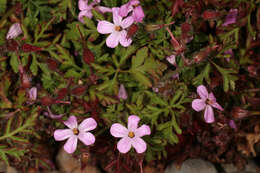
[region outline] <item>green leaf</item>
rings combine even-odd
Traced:
[[[210,83],[210,79],[209,76],[211,68],[210,63],[208,63],[202,72],[197,76],[193,79],[193,85],[197,86],[202,84],[204,79],[206,79],[208,83]]]
[[[37,59],[35,54],[32,54],[33,57],[32,62],[30,68],[31,71],[34,76],[36,76],[38,72],[38,68]]]
[[[148,87],[152,87],[152,84],[148,77],[145,76],[142,72],[138,71],[131,71],[132,76],[138,81],[144,85]]]
[[[82,77],[82,74],[78,72],[74,69],[70,69],[65,73],[65,77],[73,77],[78,78]]]
[[[5,12],[7,3],[7,0],[0,0],[0,14]]]
[[[14,53],[11,54],[10,64],[14,72],[17,73],[19,70],[19,63],[17,55]]]
[[[83,21],[84,20],[86,26],[91,29],[96,30],[96,26],[94,22],[90,19],[88,17],[84,17]]]
[[[105,20],[104,16],[102,14],[98,12],[94,9],[91,10],[91,11],[93,15],[97,20],[102,20],[100,21]]]
[[[146,47],[143,48],[137,51],[136,56],[135,55],[132,59],[132,68],[136,68],[144,63],[145,58],[148,56],[148,48]]]
[[[233,91],[235,88],[235,81],[239,78],[236,76],[232,74],[236,74],[238,72],[235,70],[231,69],[227,69],[223,68],[212,62],[213,64],[218,70],[222,75],[223,79],[223,87],[225,92],[227,92],[229,89],[230,87]]]

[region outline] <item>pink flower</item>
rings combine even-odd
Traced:
[[[169,63],[175,66],[176,66],[176,55],[172,54],[174,55],[169,56],[166,58]]]
[[[138,123],[140,120],[140,118],[139,117],[135,115],[132,115],[128,117],[128,128],[125,127],[118,123],[113,124],[110,129],[110,132],[114,137],[121,138],[117,145],[118,150],[122,153],[127,153],[131,148],[132,145],[135,149],[137,153],[141,153],[145,152],[147,147],[145,142],[141,137],[146,135],[150,135],[151,131],[150,132],[150,127],[147,125],[142,125],[142,126],[138,128]]]
[[[10,28],[7,34],[6,39],[15,39],[17,37],[21,34],[22,34],[22,31],[20,23],[14,23]]]
[[[197,87],[197,92],[201,99],[197,99],[193,100],[192,104],[192,108],[196,111],[198,112],[204,110],[204,118],[207,123],[211,123],[215,121],[213,109],[212,107],[216,108],[222,111],[223,111],[223,109],[216,101],[216,99],[211,91],[210,95],[204,85],[201,85]]]
[[[29,96],[29,99],[35,101],[37,97],[37,88],[36,87],[32,87],[28,92]]]
[[[88,5],[88,0],[79,0],[78,3],[78,7],[80,10],[81,11],[78,16],[78,20],[83,23],[84,23],[83,17],[92,18],[93,16],[92,11],[90,11],[94,8],[101,12],[102,13],[109,12],[113,11],[111,9],[106,7],[100,6],[95,6],[100,3],[100,0],[94,0],[89,4]]]
[[[234,120],[230,120],[229,122],[229,126],[234,129],[238,129],[237,128],[236,124]]]
[[[68,139],[64,146],[64,150],[68,153],[72,153],[76,150],[78,139],[84,143],[86,145],[90,145],[94,143],[95,141],[95,136],[91,133],[87,131],[89,131],[95,129],[97,125],[96,121],[92,118],[87,118],[81,122],[82,123],[78,126],[77,120],[75,116],[70,116],[68,120],[63,123],[70,129],[61,129],[55,130],[54,135],[55,140],[58,141],[62,141]]]
[[[126,100],[128,97],[128,95],[125,88],[123,84],[120,84],[120,86],[118,94],[118,98],[121,99]]]
[[[132,16],[134,19],[134,21],[138,23],[138,22],[142,22],[143,19],[145,15],[144,14],[142,7],[141,8],[139,0],[130,0],[129,2],[125,4],[120,7],[120,11],[119,12],[120,16],[124,17],[128,15],[129,12],[132,12]]]
[[[127,47],[131,44],[132,41],[131,38],[127,38],[127,32],[125,29],[129,27],[133,22],[133,18],[132,17],[128,17],[123,20],[121,16],[118,15],[119,8],[112,8],[113,16],[113,20],[114,24],[107,21],[100,21],[98,22],[97,31],[102,34],[111,34],[107,37],[106,41],[106,45],[111,48],[115,48],[118,44],[119,42],[122,46]]]
[[[225,22],[221,25],[224,26],[229,26],[227,25],[232,24],[236,23],[237,13],[238,15],[238,10],[236,9],[230,9],[229,13],[228,14],[225,19]]]

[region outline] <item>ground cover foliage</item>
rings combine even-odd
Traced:
[[[79,142],[75,156],[81,159],[83,168],[90,160],[104,170],[123,171],[134,172],[141,164],[157,166],[161,170],[173,160],[180,164],[188,158],[203,158],[215,163],[232,163],[242,170],[248,157],[256,157],[260,139],[260,94],[259,66],[260,58],[259,46],[260,16],[260,0],[254,0],[159,0],[140,0],[145,16],[143,22],[134,25],[127,31],[133,41],[130,46],[124,48],[120,45],[113,49],[106,46],[106,35],[98,34],[97,25],[99,20],[112,20],[111,13],[102,13],[92,8],[93,18],[84,18],[84,24],[78,20],[78,2],[73,0],[0,0],[0,131],[0,159],[7,163],[25,172],[30,167],[40,170],[56,169],[55,158],[57,151],[64,144],[54,140],[53,134],[56,129],[64,128],[63,121],[74,114],[80,122],[88,117],[94,118],[99,125],[93,132],[97,140],[92,146],[86,146]],[[138,154],[133,150],[126,154],[120,154],[116,148],[118,140],[111,135],[109,129],[113,123],[127,124],[128,115],[139,115],[142,123],[150,126],[152,134],[143,138],[147,144],[146,153]],[[203,112],[197,112],[192,109],[192,101],[198,97],[196,89],[199,85],[203,85],[214,94],[219,104],[223,107],[224,111],[214,110],[215,118],[214,123],[206,123],[203,117]],[[21,24],[22,34],[14,39],[6,39],[7,33],[12,24],[17,22]],[[109,8],[118,7],[128,2],[126,0],[102,0],[100,4]],[[231,9],[237,9],[236,21],[230,24],[224,24]],[[127,93],[126,99],[118,96],[120,85],[124,85]],[[32,87],[37,87],[37,98],[30,97],[29,92]],[[172,55],[175,62],[166,59]]]

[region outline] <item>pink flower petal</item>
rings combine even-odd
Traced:
[[[216,102],[215,102],[211,104],[211,106],[219,110],[223,111],[224,109]]]
[[[197,99],[193,100],[192,104],[192,108],[196,111],[198,112],[202,110],[206,107],[205,100],[201,99]]]
[[[237,13],[238,15],[238,10],[236,9],[230,9],[229,14],[226,16],[225,21],[222,25],[223,26],[228,26],[230,24],[236,23]]]
[[[77,136],[71,136],[67,141],[64,146],[64,150],[68,153],[70,154],[74,152],[75,152],[75,151],[77,147],[77,140],[78,142]]]
[[[116,123],[112,125],[110,129],[110,132],[112,136],[117,137],[124,137],[128,136],[128,129],[120,124],[118,123]]]
[[[115,25],[109,22],[105,21],[99,21],[98,23],[97,30],[99,33],[104,34],[112,33],[114,31]]]
[[[143,19],[145,15],[144,14],[143,10],[141,6],[138,6],[134,8],[133,13],[133,17],[136,22],[142,22]]]
[[[140,118],[139,117],[135,115],[132,115],[128,117],[128,130],[131,131],[135,131],[137,129],[139,121],[140,121]]]
[[[132,39],[130,38],[127,39],[127,32],[124,30],[120,32],[120,35],[119,40],[120,44],[124,47],[128,47],[132,42]]]
[[[120,32],[115,32],[117,31],[113,32],[107,37],[106,41],[106,45],[111,48],[116,48],[114,47],[118,46],[120,37]]]
[[[127,137],[125,137],[121,139],[120,140],[117,144],[117,149],[122,153],[127,153],[131,148],[131,139]]]
[[[118,7],[114,7],[113,9],[112,7],[113,19],[113,23],[118,26],[121,26],[122,18],[119,14],[119,8]]]
[[[57,129],[59,130],[55,130],[54,133],[54,137],[56,141],[60,141],[64,140],[73,136],[73,133],[71,129]]]
[[[143,139],[136,137],[138,138],[133,138],[132,144],[135,149],[137,153],[142,153],[146,151],[147,147],[145,141]]]
[[[49,106],[47,108],[48,112],[45,112],[44,115],[53,119],[59,119],[65,115],[63,114],[53,114],[50,109]]]
[[[82,23],[85,23],[84,18],[84,17],[91,18],[93,17],[91,10],[83,10],[85,11],[81,11],[78,16],[78,20]]]
[[[126,18],[121,22],[121,27],[125,29],[132,25],[134,21],[134,20],[132,16],[130,16]]]
[[[216,102],[216,99],[213,93],[211,92],[208,97],[209,100],[215,102]]]
[[[229,126],[234,129],[238,129],[237,128],[236,124],[234,120],[230,120],[229,122]]]
[[[176,64],[176,55],[172,54],[174,55],[169,56],[166,58],[169,63],[175,66]]]
[[[135,134],[135,136],[140,137],[147,135],[150,135],[151,133],[150,127],[147,125],[144,125],[140,126],[140,127],[136,129]]]
[[[88,132],[87,133],[83,132],[79,133],[78,137],[80,141],[81,141],[86,145],[90,145],[94,143],[95,141],[95,137],[92,133]]]
[[[78,3],[78,7],[81,11],[84,10],[89,10],[93,7],[90,5],[88,5],[88,0],[79,0]]]
[[[20,35],[23,31],[22,31],[20,23],[15,23],[13,24],[12,24],[7,34],[6,39],[14,39]]]
[[[205,86],[203,85],[201,85],[197,87],[197,92],[202,99],[207,99],[208,97],[208,92]]]
[[[70,116],[67,121],[64,121],[64,124],[71,129],[77,128],[78,124],[77,125],[77,120],[75,116]]]
[[[212,107],[209,105],[207,105],[204,113],[204,118],[207,123],[213,123],[215,121],[214,114]]]
[[[32,100],[36,100],[37,96],[37,88],[35,87],[33,87],[29,90],[28,95],[29,93],[29,98]]]
[[[118,94],[118,98],[121,99],[126,100],[128,97],[126,90],[123,84],[120,84],[120,86]]]
[[[119,13],[118,14],[122,17],[124,17],[128,15],[128,14],[132,9],[133,8],[129,8],[129,4],[127,3],[123,5],[122,5],[119,10]]]
[[[97,126],[97,122],[92,118],[87,118],[83,121],[82,121],[78,128],[80,132],[85,132],[95,129]]]
[[[99,6],[95,7],[95,8],[102,13],[112,12],[112,9],[107,7],[102,6]]]

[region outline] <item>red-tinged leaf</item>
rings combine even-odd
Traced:
[[[83,50],[83,59],[85,63],[89,65],[90,64],[94,62],[95,60],[94,55],[90,50],[90,48],[89,50],[86,46]]]
[[[186,33],[190,32],[191,28],[191,25],[188,23],[184,23],[180,25],[182,26],[181,27],[182,33]]]
[[[85,111],[87,112],[91,112],[91,107],[89,103],[83,102],[83,106]]]
[[[54,103],[54,100],[51,98],[47,96],[43,96],[45,97],[42,97],[40,101],[42,105],[47,106],[49,106]]]
[[[71,94],[76,95],[83,95],[87,88],[87,86],[83,85],[81,86],[79,86],[71,90]]]
[[[56,99],[59,100],[60,100],[64,99],[68,92],[67,88],[62,88],[58,91],[58,95]]]
[[[127,32],[127,39],[131,38],[134,34],[135,35],[138,30],[138,25],[136,24],[132,24],[129,28]]]
[[[12,39],[10,39],[6,41],[6,47],[8,51],[17,51],[19,49],[19,45],[17,41]]]
[[[211,10],[207,10],[203,12],[202,16],[204,20],[214,19],[219,16],[219,12],[218,12]]]
[[[175,0],[172,7],[172,17],[174,17],[176,13],[180,12],[179,11],[179,7],[180,8],[184,5],[184,1],[182,0]]]
[[[26,43],[24,45],[23,43],[22,50],[22,51],[27,53],[28,52],[35,52],[40,51],[43,49],[40,47],[34,46]]]
[[[55,70],[57,69],[58,65],[58,64],[55,60],[49,59],[48,58],[47,63],[49,68],[54,71]]]

